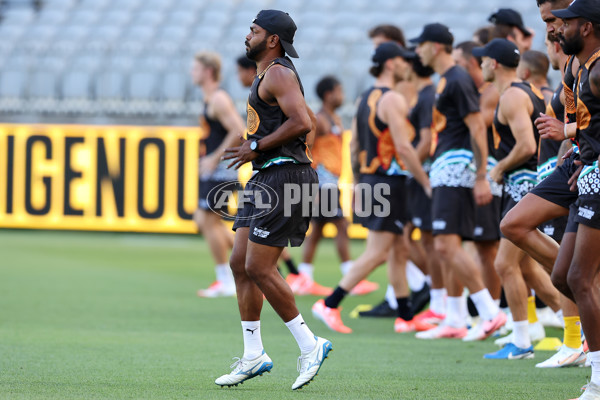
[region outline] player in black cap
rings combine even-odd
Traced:
[[[577,213],[575,220],[579,225],[577,232],[573,257],[567,276],[568,289],[561,287],[564,294],[576,302],[580,312],[582,325],[590,349],[588,356],[591,360],[592,369],[591,380],[585,392],[579,399],[600,399],[600,318],[600,293],[598,289],[598,281],[600,273],[600,250],[598,246],[600,239],[600,175],[598,161],[600,154],[600,68],[600,0],[574,0],[567,9],[552,11],[553,15],[563,20],[563,24],[559,31],[558,37],[565,54],[576,56],[581,66],[574,86],[577,115],[577,128],[576,137],[579,145],[581,165],[571,178],[570,182],[577,180],[578,198],[576,203]]]
[[[253,21],[245,42],[247,56],[256,62],[258,73],[252,85],[248,101],[248,140],[243,140],[241,146],[227,149],[225,159],[231,160],[230,167],[238,167],[250,161],[256,173],[247,184],[245,190],[248,194],[232,228],[236,231],[230,263],[234,275],[244,340],[244,354],[231,372],[216,379],[215,383],[222,386],[236,385],[271,370],[273,364],[263,348],[260,336],[260,316],[263,303],[263,294],[291,331],[300,348],[301,355],[298,361],[300,375],[292,386],[293,391],[302,387],[313,379],[332,347],[331,342],[312,333],[297,309],[292,291],[276,269],[276,262],[285,246],[301,246],[308,228],[310,213],[304,215],[302,202],[291,202],[289,190],[298,190],[301,199],[315,198],[311,191],[316,194],[318,179],[312,167],[307,141],[314,138],[314,116],[306,104],[300,79],[292,62],[284,54],[299,57],[292,44],[297,25],[288,14],[277,10],[261,10]]]
[[[502,8],[495,11],[488,19],[488,20],[494,24],[493,38],[504,38],[514,42],[522,53],[530,49],[532,44],[533,36],[534,35],[532,31],[525,27],[520,13],[512,9],[506,8]]]
[[[544,99],[539,89],[519,80],[516,72],[520,59],[520,54],[516,45],[505,39],[494,39],[484,47],[474,49],[472,55],[483,58],[482,66],[484,78],[495,85],[501,94],[494,121],[494,147],[498,163],[490,172],[490,177],[499,183],[504,183],[503,214],[509,211],[537,182],[537,144],[539,135],[533,121],[546,109]],[[527,317],[527,291],[523,276],[527,276],[527,281],[547,303],[558,309],[558,293],[553,286],[547,273],[525,253],[505,238],[501,238],[495,265],[504,286],[506,296],[514,318],[513,342],[506,344],[500,351],[484,356],[489,359],[508,359],[533,358],[533,352],[528,331],[529,325]]]
[[[505,324],[506,315],[501,312],[483,283],[480,269],[477,264],[461,245],[463,239],[472,239],[474,230],[475,204],[482,205],[491,202],[490,186],[486,176],[487,158],[487,144],[485,126],[480,110],[477,89],[467,72],[456,64],[452,56],[453,36],[447,27],[441,24],[430,24],[425,26],[421,36],[410,41],[418,43],[417,52],[423,64],[432,67],[441,77],[437,89],[437,97],[433,113],[433,163],[430,174],[433,191],[433,229],[435,246],[446,269],[450,269],[460,282],[468,287],[472,298],[483,321],[484,339]],[[445,322],[436,328],[417,334],[417,338],[430,339],[447,337],[462,338],[467,334],[466,322],[461,312],[465,306],[462,294],[462,286],[453,279],[446,282],[448,293],[447,311]],[[470,169],[474,160],[476,171]]]
[[[354,287],[380,265],[384,263],[393,245],[396,252],[395,265],[398,281],[393,282],[398,304],[398,316],[394,325],[395,332],[415,331],[405,272],[408,250],[403,231],[408,219],[406,211],[406,175],[409,170],[430,196],[429,180],[410,141],[413,129],[407,120],[408,108],[406,100],[391,88],[404,77],[410,65],[405,59],[415,56],[394,42],[384,42],[378,46],[372,58],[373,64],[370,72],[376,78],[375,85],[361,95],[353,129],[353,146],[359,146],[359,160],[352,160],[360,163],[360,173],[357,196],[361,201],[357,211],[361,224],[369,229],[366,249],[354,262],[352,267],[329,297],[318,301],[312,306],[313,315],[324,322],[330,329],[343,333],[352,333],[351,329],[343,324],[338,306]],[[384,188],[386,192],[378,192]]]
[[[481,45],[472,41],[468,41],[457,44],[453,52],[453,56],[457,64],[465,69],[474,81],[480,95],[479,102],[481,111],[487,130],[488,153],[487,166],[488,175],[492,196],[492,201],[485,205],[476,207],[475,222],[475,229],[473,235],[473,242],[481,264],[483,281],[493,298],[497,301],[501,296],[501,286],[500,279],[495,270],[494,264],[500,240],[500,226],[503,187],[489,177],[489,172],[497,163],[494,153],[493,142],[493,123],[496,107],[498,103],[499,95],[497,88],[492,84],[484,80],[481,65],[481,58],[472,55],[472,50]],[[462,340],[469,341],[476,339],[479,334],[475,325]]]

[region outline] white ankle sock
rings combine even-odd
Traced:
[[[225,263],[226,264],[219,264],[215,266],[216,279],[221,282],[228,285],[234,283],[233,275],[230,267],[229,264]]]
[[[409,287],[411,291],[418,291],[422,289],[426,282],[425,276],[423,273],[412,261],[408,260],[406,264],[406,275]]]
[[[499,313],[499,308],[494,301],[491,296],[487,288],[486,288],[470,295],[470,297],[475,305],[480,317],[485,321],[493,319]]]
[[[587,356],[590,357],[591,363],[591,367],[592,371],[591,376],[591,382],[598,386],[600,386],[600,351],[593,351],[595,352],[590,351]]]
[[[446,316],[445,321],[449,326],[456,328],[461,328],[466,326],[466,322],[463,316],[463,303],[467,304],[466,303],[466,299],[462,296],[457,297],[453,297],[447,296],[446,312]]]
[[[340,265],[340,269],[343,276],[344,276],[348,273],[351,268],[353,264],[353,261],[351,260],[347,260],[349,261],[342,262]]]
[[[311,280],[314,280],[313,275],[314,268],[312,264],[308,263],[300,263],[298,266],[298,271],[303,274],[307,275]]]
[[[397,309],[398,307],[397,298],[396,300],[395,292],[391,284],[388,284],[385,297],[386,300],[392,309]]]
[[[527,320],[522,321],[513,321],[513,336],[514,344],[518,347],[523,349],[531,347],[531,342],[529,334],[529,324]]]
[[[299,315],[290,321],[285,324],[293,335],[297,342],[300,348],[301,354],[305,354],[310,352],[315,348],[316,342],[315,336],[308,327],[302,317],[300,313]]]
[[[445,299],[447,291],[443,288],[439,289],[430,289],[430,310],[438,314],[442,314],[442,315],[446,313]]]
[[[244,345],[244,353],[243,358],[250,360],[252,360],[260,356],[264,350],[261,337],[260,325],[260,321],[241,321],[243,331]]]

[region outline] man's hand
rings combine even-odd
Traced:
[[[561,141],[565,139],[564,132],[564,123],[557,119],[549,116],[543,113],[540,113],[540,117],[535,120],[536,129],[537,128],[542,139],[549,139],[557,141]]]
[[[475,199],[476,205],[481,206],[488,204],[492,201],[492,197],[490,185],[487,179],[476,179],[474,188],[473,192]]]
[[[570,189],[573,193],[574,192],[578,191],[577,182],[578,178],[580,175],[583,168],[583,163],[579,160],[574,160],[574,165],[578,166],[577,170],[573,173],[573,175],[569,178],[568,183],[570,185]]]
[[[503,182],[503,171],[498,167],[500,166],[496,165],[490,170],[489,175],[492,180],[500,184],[504,183]]]
[[[252,151],[250,148],[250,141],[246,140],[242,137],[240,137],[240,141],[242,142],[241,146],[230,148],[224,150],[225,155],[221,158],[224,160],[234,160],[226,167],[229,168],[234,167],[237,171],[242,165],[255,159],[260,155],[256,152]]]

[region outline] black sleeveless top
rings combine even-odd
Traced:
[[[256,76],[252,84],[250,93],[247,104],[247,121],[248,139],[257,140],[261,139],[275,132],[288,118],[277,104],[273,106],[268,104],[261,99],[258,94],[259,85],[269,68],[276,64],[281,65],[292,70],[296,75],[301,92],[304,95],[303,87],[297,72],[292,62],[288,57],[275,59],[262,73]],[[266,151],[262,153],[252,162],[254,170],[259,170],[273,166],[291,163],[296,164],[311,164],[312,160],[306,142],[306,135],[303,135],[283,145]]]
[[[600,57],[600,51],[597,51],[580,67],[574,90],[575,94],[575,98],[577,119],[577,139],[579,147],[581,161],[586,165],[590,165],[598,160],[600,152],[600,101],[592,92],[589,80],[589,72]]]
[[[496,113],[493,124],[494,130],[494,143],[496,158],[500,160],[507,156],[515,145],[516,141],[509,126],[501,123],[498,119],[498,114],[499,104],[496,109]],[[533,111],[530,117],[536,144],[539,139],[539,133],[534,123],[534,121],[538,118],[540,113],[545,111],[545,103],[542,93],[536,88],[526,82],[513,82],[510,87],[516,87],[526,92],[532,101],[533,107]],[[537,167],[537,154],[535,154],[522,164],[514,168],[510,171],[505,171],[505,177],[514,172],[522,170],[536,171]],[[533,180],[535,181],[538,175],[535,172]]]
[[[359,157],[361,174],[371,174],[392,176],[405,175],[408,174],[399,158],[398,158],[388,125],[381,121],[377,116],[377,106],[383,94],[390,90],[389,88],[377,87],[372,87],[363,93],[357,111],[356,119],[358,140],[360,150]],[[412,128],[412,126],[408,121],[406,125]],[[410,138],[412,140],[413,131]]]
[[[204,106],[203,114],[200,118],[200,124],[204,132],[204,136],[201,140],[201,146],[204,150],[202,155],[208,155],[215,151],[221,144],[227,135],[228,132],[218,120],[210,118],[207,113],[208,103],[205,101]]]
[[[538,165],[537,169],[538,173],[538,182],[540,182],[552,173],[556,166],[558,152],[562,142],[550,139],[544,139],[540,138],[538,146]],[[560,96],[563,90],[563,84],[561,83],[554,92],[551,102],[547,105],[545,114],[564,122],[564,106],[560,100]]]
[[[420,134],[421,129],[430,128],[432,123],[433,107],[435,103],[436,89],[433,84],[424,87],[419,91],[417,101],[414,107],[410,110],[409,119],[415,130],[415,136],[412,142],[413,147],[417,146],[421,139]]]

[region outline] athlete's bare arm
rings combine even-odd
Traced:
[[[356,116],[354,116],[352,120],[351,127],[350,157],[351,161],[351,166],[353,174],[353,178],[356,185],[358,182],[360,171],[360,162],[359,157],[360,149],[358,139],[358,134]],[[355,110],[357,107],[359,103],[360,105],[361,98],[359,98],[355,105]]]
[[[486,127],[491,127],[495,116],[495,112],[500,96],[498,90],[495,86],[490,84],[482,93],[480,99],[480,105],[481,113],[483,117]]]
[[[481,112],[476,112],[468,114],[463,120],[468,127],[471,137],[471,145],[476,166],[477,171],[475,185],[473,190],[476,204],[481,206],[489,203],[492,199],[491,188],[486,176],[487,170],[487,136],[486,127]]]
[[[220,146],[213,152],[204,157],[200,160],[199,167],[201,173],[208,173],[214,171],[224,152],[228,148],[236,145],[240,143],[240,139],[244,132],[244,124],[242,119],[235,108],[233,101],[225,91],[220,90],[214,93],[211,106],[214,116],[228,132]]]
[[[310,114],[295,74],[291,69],[279,65],[275,65],[267,71],[259,88],[258,93],[262,100],[272,105],[277,104],[288,118],[276,131],[260,140],[259,151],[265,151],[282,145],[311,132],[313,125]],[[257,158],[259,154],[251,150],[249,141],[243,141],[242,146],[226,149],[225,159],[231,159],[232,161],[229,167],[239,168],[240,166]]]
[[[424,189],[427,195],[431,198],[431,188],[428,176],[424,171],[418,156],[410,141],[408,134],[407,120],[408,108],[403,96],[393,91],[388,91],[382,97],[377,112],[380,119],[389,126],[390,131],[394,144],[397,153],[404,162],[409,170]]]
[[[490,171],[490,177],[500,184],[503,180],[503,174],[508,171],[522,164],[535,154],[537,147],[533,128],[530,117],[533,106],[530,99],[526,93],[516,88],[509,88],[503,95],[500,101],[500,106],[498,112],[498,117],[501,123],[508,124],[515,139],[516,143],[506,157],[499,161],[497,165]]]

